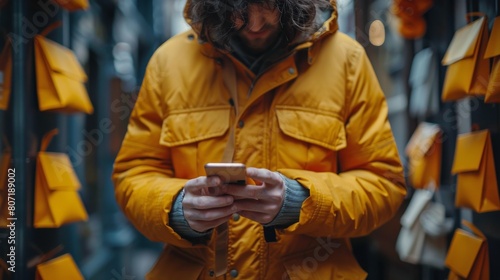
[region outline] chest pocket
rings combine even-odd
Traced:
[[[216,107],[199,108],[179,111],[172,113],[165,118],[162,124],[160,144],[170,148],[172,161],[177,177],[184,178],[195,178],[193,177],[204,175],[203,165],[208,162],[219,162],[221,159],[227,138],[231,115],[231,106],[218,106]]]
[[[277,120],[280,132],[277,138],[276,148],[278,161],[278,166],[293,166],[293,168],[300,168],[315,171],[324,171],[335,172],[337,168],[337,151],[346,147],[346,136],[344,123],[337,115],[319,112],[315,110],[307,108],[286,106],[277,106],[276,109]]]

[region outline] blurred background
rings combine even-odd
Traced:
[[[10,152],[16,180],[16,273],[8,272],[4,262],[0,266],[4,279],[34,279],[37,265],[67,253],[71,255],[85,279],[122,280],[143,279],[164,245],[147,241],[128,222],[117,207],[110,177],[114,159],[119,149],[149,58],[158,46],[176,34],[188,29],[182,14],[185,0],[90,0],[87,9],[70,11],[49,0],[0,0],[0,47],[5,45],[9,37],[12,47],[12,71],[10,99],[0,113],[0,151],[4,155]],[[486,104],[481,97],[472,97],[454,102],[442,102],[439,97],[447,68],[440,63],[456,30],[469,22],[466,13],[481,12],[488,16],[488,26],[492,27],[494,18],[499,15],[498,0],[450,0],[426,1],[421,11],[413,10],[409,21],[396,5],[403,1],[381,0],[337,0],[340,30],[359,41],[366,49],[386,95],[390,111],[389,117],[403,162],[408,167],[408,159],[405,148],[414,131],[422,121],[439,125],[443,133],[439,189],[440,199],[446,210],[446,217],[452,220],[454,229],[459,228],[461,219],[472,221],[488,238],[491,279],[500,279],[500,216],[498,211],[480,214],[454,205],[456,178],[451,172],[457,134],[488,128],[491,132],[494,158],[500,163],[499,110],[497,104]],[[56,228],[33,228],[34,190],[37,158],[42,137],[55,128],[59,131],[46,150],[67,154],[81,186],[78,192],[88,215],[88,220],[65,224]],[[61,22],[46,37],[72,51],[87,76],[85,86],[94,109],[93,114],[53,112],[41,112],[38,108],[34,38],[56,22]],[[395,218],[369,236],[353,239],[353,248],[363,268],[368,271],[370,279],[446,279],[449,268],[402,261],[394,248],[401,228],[400,219],[414,192],[410,184],[408,197]],[[432,50],[433,58],[418,73],[432,73],[438,93],[428,90],[424,102],[412,94],[420,82],[411,78],[418,53],[425,49]],[[8,262],[10,228],[0,229],[0,254]],[[0,63],[0,85],[6,86],[5,55]],[[452,236],[452,231],[446,235],[448,245]],[[5,186],[2,194],[5,199]]]

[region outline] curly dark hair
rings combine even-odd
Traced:
[[[190,0],[188,5],[185,11],[185,15],[188,21],[199,34],[201,40],[210,42],[216,47],[229,50],[229,41],[232,35],[238,31],[234,25],[234,19],[239,18],[246,23],[248,18],[247,9],[248,5],[254,3],[261,4],[273,9],[279,9],[281,13],[280,21],[284,34],[288,41],[292,41],[299,32],[313,33],[317,27],[314,23],[316,15],[317,9],[326,9],[331,8],[330,0]]]

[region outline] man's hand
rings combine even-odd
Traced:
[[[183,208],[184,216],[190,227],[194,230],[200,232],[204,232],[226,222],[237,210],[236,205],[233,204],[234,198],[230,195],[224,194],[226,186],[222,184],[220,178],[216,176],[206,177],[202,176],[188,181],[184,187],[185,196],[182,202]]]
[[[262,224],[266,224],[272,221],[280,211],[283,204],[285,193],[285,186],[281,177],[278,173],[265,169],[260,169],[249,167],[247,170],[247,176],[251,178],[257,182],[256,185],[248,185],[244,186],[234,185],[227,185],[224,192],[238,198],[233,202],[239,214],[250,219]]]

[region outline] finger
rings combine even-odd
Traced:
[[[235,201],[234,204],[238,210],[239,211],[250,211],[252,212],[269,214],[276,213],[280,210],[281,206],[275,204],[269,203],[264,203],[258,200],[245,199],[242,199]]]
[[[247,176],[255,180],[269,184],[275,185],[280,184],[282,183],[282,179],[280,175],[267,169],[261,169],[250,167],[248,168],[247,169]]]
[[[184,215],[187,221],[195,221],[206,222],[215,221],[234,214],[237,210],[236,206],[233,205],[229,206],[207,210],[207,209],[202,210],[196,209],[184,209]]]
[[[200,177],[193,179],[187,181],[184,187],[185,191],[188,192],[195,193],[202,192],[202,191],[207,193],[208,195],[209,191],[208,188],[211,187],[216,187],[221,186],[221,181],[219,177],[217,176],[212,176],[208,177],[204,176],[200,176]]]
[[[211,221],[194,221],[188,222],[189,226],[194,230],[198,231],[199,232],[204,232],[214,228],[228,221],[232,216],[232,213],[231,215],[218,219]]]
[[[248,185],[244,186],[236,185],[225,185],[224,194],[228,194],[234,196],[236,201],[243,198],[254,200],[260,200],[269,202],[273,202],[277,203],[282,201],[284,197],[284,192],[283,187],[275,187],[268,185]]]
[[[228,195],[220,196],[198,196],[188,195],[184,197],[183,202],[183,208],[196,209],[207,209],[218,208],[228,206],[232,204],[234,200],[233,196]]]
[[[197,193],[203,196],[219,196],[225,194],[226,187],[225,185],[221,185],[219,186],[213,187],[209,187],[201,188],[203,189],[199,192]]]
[[[251,199],[256,200],[261,199],[265,199],[267,195],[266,194],[266,186],[262,185],[248,185],[244,186],[238,185],[226,185],[225,188],[225,193],[234,196],[234,197]]]

